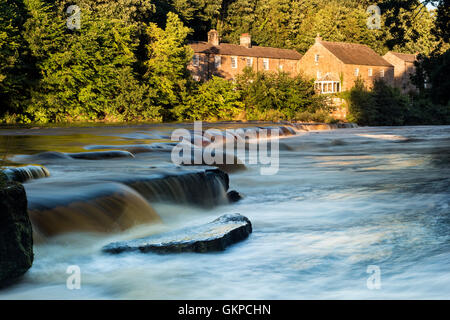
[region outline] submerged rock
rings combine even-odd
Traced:
[[[4,170],[5,175],[7,176],[8,180],[13,181],[20,182],[22,183],[30,180],[42,178],[50,176],[50,173],[45,167],[37,165],[27,165],[29,166],[17,167],[9,167]]]
[[[162,234],[134,240],[121,242],[112,243],[101,249],[105,252],[115,254],[134,251],[146,252],[167,253],[195,252],[202,253],[216,251],[222,251],[230,245],[246,239],[252,231],[252,226],[249,219],[239,214],[226,214],[211,222],[200,226],[186,228]]]
[[[106,232],[121,231],[143,223],[160,223],[160,218],[148,202],[136,191],[120,183],[102,182],[68,182],[50,183],[40,182],[26,186],[28,194],[28,208],[31,221],[33,225],[35,240],[41,240],[51,236],[71,232]]]
[[[68,155],[72,158],[76,159],[91,160],[100,160],[104,159],[121,158],[134,158],[133,154],[127,151],[119,150],[113,150],[109,151],[102,151],[90,152],[72,153],[66,154]]]
[[[24,187],[20,184],[16,182],[7,181],[6,176],[0,171],[0,287],[5,286],[24,274],[32,265],[33,259],[33,247],[32,228],[27,211],[27,199]]]
[[[227,193],[227,197],[230,203],[232,203],[237,202],[243,198],[240,193],[234,190],[232,190]]]

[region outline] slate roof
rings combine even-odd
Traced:
[[[271,58],[278,59],[301,60],[302,55],[295,50],[291,49],[283,49],[268,47],[253,46],[250,48],[235,44],[221,43],[217,46],[212,45],[211,43],[205,42],[194,42],[190,44],[195,53],[240,56],[250,57]]]
[[[323,46],[335,56],[345,64],[360,65],[393,67],[392,65],[380,56],[374,51],[366,45],[340,42],[336,42],[320,41]]]
[[[414,54],[407,54],[394,52],[390,51],[391,52],[388,52],[406,62],[409,62],[414,63],[416,61],[416,57],[418,57]]]

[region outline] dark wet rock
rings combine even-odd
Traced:
[[[69,158],[71,157],[64,153],[51,151],[47,151],[49,152],[43,152],[28,156],[29,159],[32,159],[37,161],[44,160],[48,160],[67,159],[71,159]]]
[[[72,153],[66,154],[68,155],[72,158],[76,159],[91,160],[114,159],[112,158],[134,158],[133,154],[127,151],[119,150],[112,150],[110,151],[102,151],[90,152]]]
[[[0,287],[7,285],[11,283],[26,272],[32,266],[33,258],[33,247],[32,228],[27,211],[27,199],[24,187],[20,184],[16,182],[7,181],[6,176],[0,171]]]
[[[245,239],[252,233],[252,225],[248,218],[236,213],[237,214],[226,214],[211,222],[200,226],[190,227],[144,238],[128,241],[112,243],[103,248],[104,252],[115,254],[136,251],[143,252],[170,253],[193,252],[202,253],[218,251],[223,251],[229,246]]]
[[[234,190],[232,190],[227,193],[227,197],[229,201],[230,202],[232,203],[237,202],[243,198],[240,193]]]
[[[150,145],[144,144],[138,144],[134,145],[95,145],[85,146],[84,148],[87,150],[98,150],[113,149],[124,150],[129,152],[133,154],[144,153],[150,152],[161,151],[157,146]]]
[[[200,169],[198,170],[185,170],[175,173],[162,173],[151,175],[127,175],[107,178],[110,181],[120,182],[134,189],[150,202],[166,202],[182,204],[190,204],[205,207],[212,207],[216,205],[226,203],[226,192],[229,187],[229,178],[227,173],[217,169]]]
[[[50,176],[50,173],[45,167],[37,165],[27,165],[29,166],[15,167],[9,167],[3,170],[6,176],[7,176],[8,180],[13,181],[20,182],[22,183],[30,180],[48,177]]]
[[[282,135],[285,136],[295,135],[296,133],[291,127],[285,126],[280,126],[279,128],[281,132]]]

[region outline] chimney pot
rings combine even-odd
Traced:
[[[318,43],[322,41],[322,39],[319,32],[318,34],[317,32],[317,35],[315,39],[315,42]]]
[[[208,32],[208,43],[213,44],[211,45],[218,46],[219,44],[219,36],[217,30],[213,29]]]
[[[243,33],[240,38],[240,45],[247,48],[251,48],[251,35],[248,33]]]

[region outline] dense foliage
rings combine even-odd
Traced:
[[[370,92],[365,88],[364,84],[361,80],[357,80],[354,87],[349,92],[344,94],[349,106],[349,111],[348,120],[363,125],[368,125],[372,126],[385,125],[394,126],[398,125],[441,124],[446,124],[450,123],[450,103],[444,104],[433,104],[431,100],[426,98],[422,95],[408,96],[401,93],[399,89],[388,86],[384,81],[376,81],[374,87]]]
[[[244,73],[234,84],[215,77],[204,83],[194,82],[186,67],[192,57],[192,51],[187,44],[189,40],[205,40],[208,29],[216,27],[223,41],[238,43],[240,33],[249,32],[255,45],[292,48],[304,53],[314,41],[317,32],[326,40],[353,42],[367,44],[381,54],[391,50],[408,53],[422,52],[415,81],[421,92],[417,96],[406,98],[428,110],[447,110],[449,97],[448,68],[449,53],[448,0],[378,0],[382,13],[380,29],[369,29],[366,24],[368,16],[367,7],[374,2],[366,0],[86,0],[0,0],[0,122],[133,121],[159,121],[205,119],[300,119],[330,121],[323,98],[315,95],[311,81],[300,77],[292,78],[285,74]],[[67,27],[67,8],[74,3],[81,8],[81,28],[72,30]],[[420,111],[413,116],[405,116],[397,124],[419,117]],[[425,7],[427,3],[434,3],[438,8],[433,13]],[[361,123],[382,124],[390,118]]]

